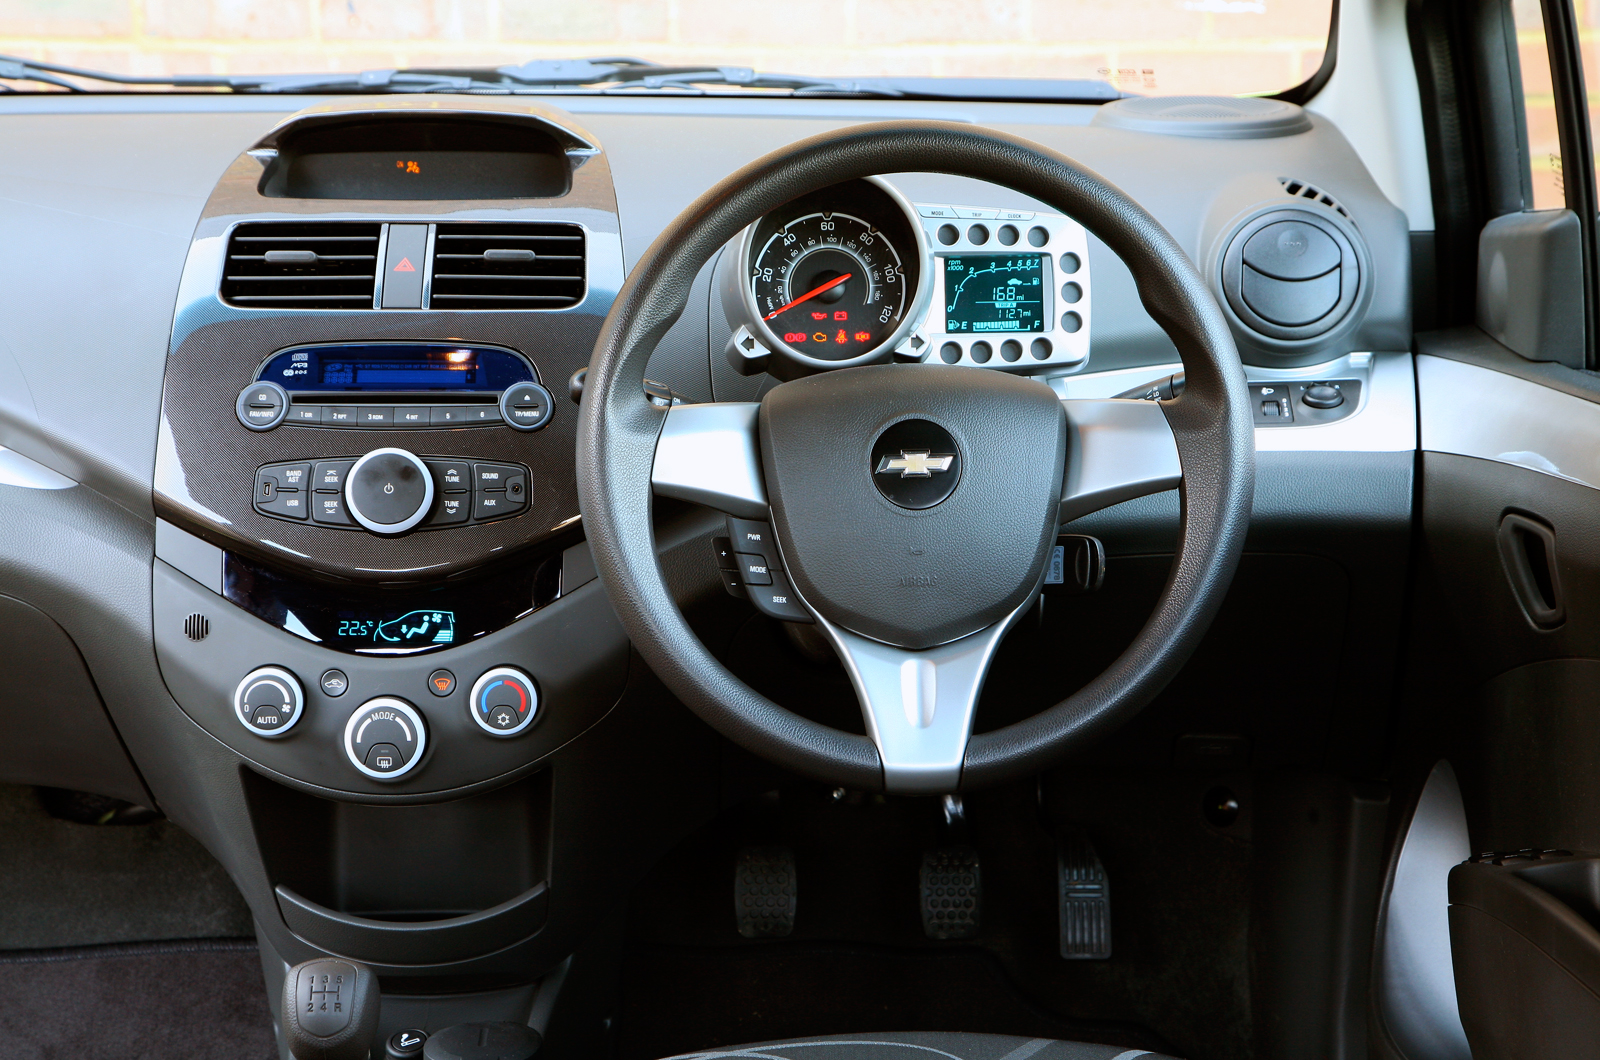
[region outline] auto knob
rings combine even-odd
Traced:
[[[264,666],[250,671],[237,685],[232,699],[235,715],[244,727],[256,735],[266,738],[277,738],[285,735],[298,723],[304,712],[304,690],[295,675],[282,667]]]
[[[428,514],[434,498],[435,488],[431,474],[420,458],[405,449],[386,447],[369,452],[357,460],[346,477],[345,496],[348,512],[360,525],[375,533],[390,535],[405,532],[420,523]]]

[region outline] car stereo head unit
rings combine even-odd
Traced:
[[[545,425],[553,409],[550,393],[540,384],[532,364],[519,353],[503,347],[453,343],[342,343],[290,347],[272,354],[262,365],[253,384],[239,395],[236,411],[241,424],[254,431],[269,430],[281,424],[374,429],[445,427],[500,424],[531,431]]]

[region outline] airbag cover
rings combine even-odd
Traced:
[[[946,643],[991,625],[1023,603],[1036,584],[1056,529],[1066,456],[1066,418],[1059,399],[1047,385],[995,371],[943,366],[889,365],[840,370],[787,382],[769,391],[762,403],[759,422],[763,467],[777,535],[790,577],[800,594],[827,620],[864,636],[915,650]],[[878,475],[938,478],[960,475],[946,497],[922,508],[874,482]],[[954,442],[955,453],[933,452],[945,436]],[[917,446],[895,440],[903,437],[935,440]]]

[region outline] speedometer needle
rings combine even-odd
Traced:
[[[852,278],[853,274],[843,274],[812,290],[791,301],[763,318],[768,321],[792,308],[844,283]]]

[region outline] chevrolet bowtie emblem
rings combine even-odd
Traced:
[[[935,473],[943,473],[949,471],[955,459],[954,455],[933,455],[927,450],[902,450],[899,456],[883,455],[874,473],[879,474],[899,472],[901,478],[921,477],[926,479]]]

